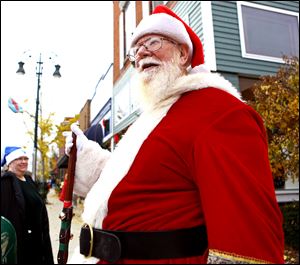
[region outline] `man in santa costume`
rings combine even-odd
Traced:
[[[88,140],[75,124],[70,127],[77,136],[77,159],[74,192],[85,197],[85,209],[82,217],[85,223],[81,231],[80,242],[80,253],[74,254],[70,263],[136,263],[140,264],[151,263],[283,263],[284,240],[282,226],[282,217],[276,200],[272,176],[268,159],[268,147],[263,122],[257,113],[243,102],[239,93],[230,83],[217,73],[211,73],[205,69],[202,45],[200,40],[190,27],[165,6],[158,6],[151,15],[143,19],[137,27],[132,39],[129,57],[136,69],[135,84],[143,112],[136,122],[131,125],[113,153],[103,149],[97,143]],[[66,154],[70,151],[72,144],[69,136],[66,141]]]

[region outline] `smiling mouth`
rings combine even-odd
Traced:
[[[142,71],[148,71],[153,69],[158,66],[159,66],[159,64],[153,63],[146,63],[144,64],[143,64],[141,68],[142,68]]]

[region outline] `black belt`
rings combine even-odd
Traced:
[[[140,259],[144,260],[155,259],[182,258],[186,257],[199,256],[203,255],[208,245],[207,241],[206,226],[200,226],[192,228],[169,231],[147,232],[130,232],[103,230],[92,228],[86,224],[81,228],[80,239],[80,253],[86,256],[92,256],[108,262],[114,263],[122,258],[129,259]]]

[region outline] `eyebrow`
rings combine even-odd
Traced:
[[[155,37],[150,37],[142,41],[136,43],[134,46],[140,45],[145,42],[152,38],[157,38]]]

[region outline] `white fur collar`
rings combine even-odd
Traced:
[[[154,109],[146,111],[139,118],[129,129],[122,139],[110,158],[102,172],[101,176],[89,193],[86,199],[85,211],[82,217],[89,223],[97,227],[102,227],[102,220],[106,215],[107,207],[106,203],[112,191],[115,187],[128,171],[141,145],[151,132],[166,114],[168,110],[180,96],[182,94],[189,91],[210,87],[221,89],[231,94],[241,100],[241,96],[231,83],[218,74],[206,73],[197,73],[179,78],[176,83],[167,95],[165,100],[160,102],[160,105]],[[101,194],[102,202],[100,206],[98,204],[90,203],[88,201],[99,201],[98,194]],[[97,209],[98,215],[93,208],[93,214],[89,211],[90,205],[94,205]],[[95,221],[95,216],[99,215],[102,210],[101,218],[96,220]],[[94,192],[95,197],[91,198]],[[113,178],[110,176],[116,176]]]
[[[217,88],[227,92],[240,100],[242,100],[240,94],[236,88],[227,80],[224,77],[217,73],[213,73],[201,72],[200,73],[190,74],[189,75],[178,78],[174,86],[169,90],[169,94],[170,96],[179,95],[189,91],[196,90],[209,87]]]
[[[88,194],[85,200],[85,209],[82,217],[84,221],[97,228],[102,228],[102,223],[107,213],[107,203],[111,193],[118,184],[127,173],[133,162],[135,157],[144,141],[167,113],[171,106],[176,102],[180,95],[186,92],[209,87],[217,88],[225,91],[231,94],[240,100],[241,100],[241,96],[231,83],[218,74],[208,73],[198,73],[180,77],[168,94],[165,100],[160,103],[155,109],[145,111],[127,131],[121,140],[102,171],[101,175]],[[94,263],[95,259],[89,261]]]

